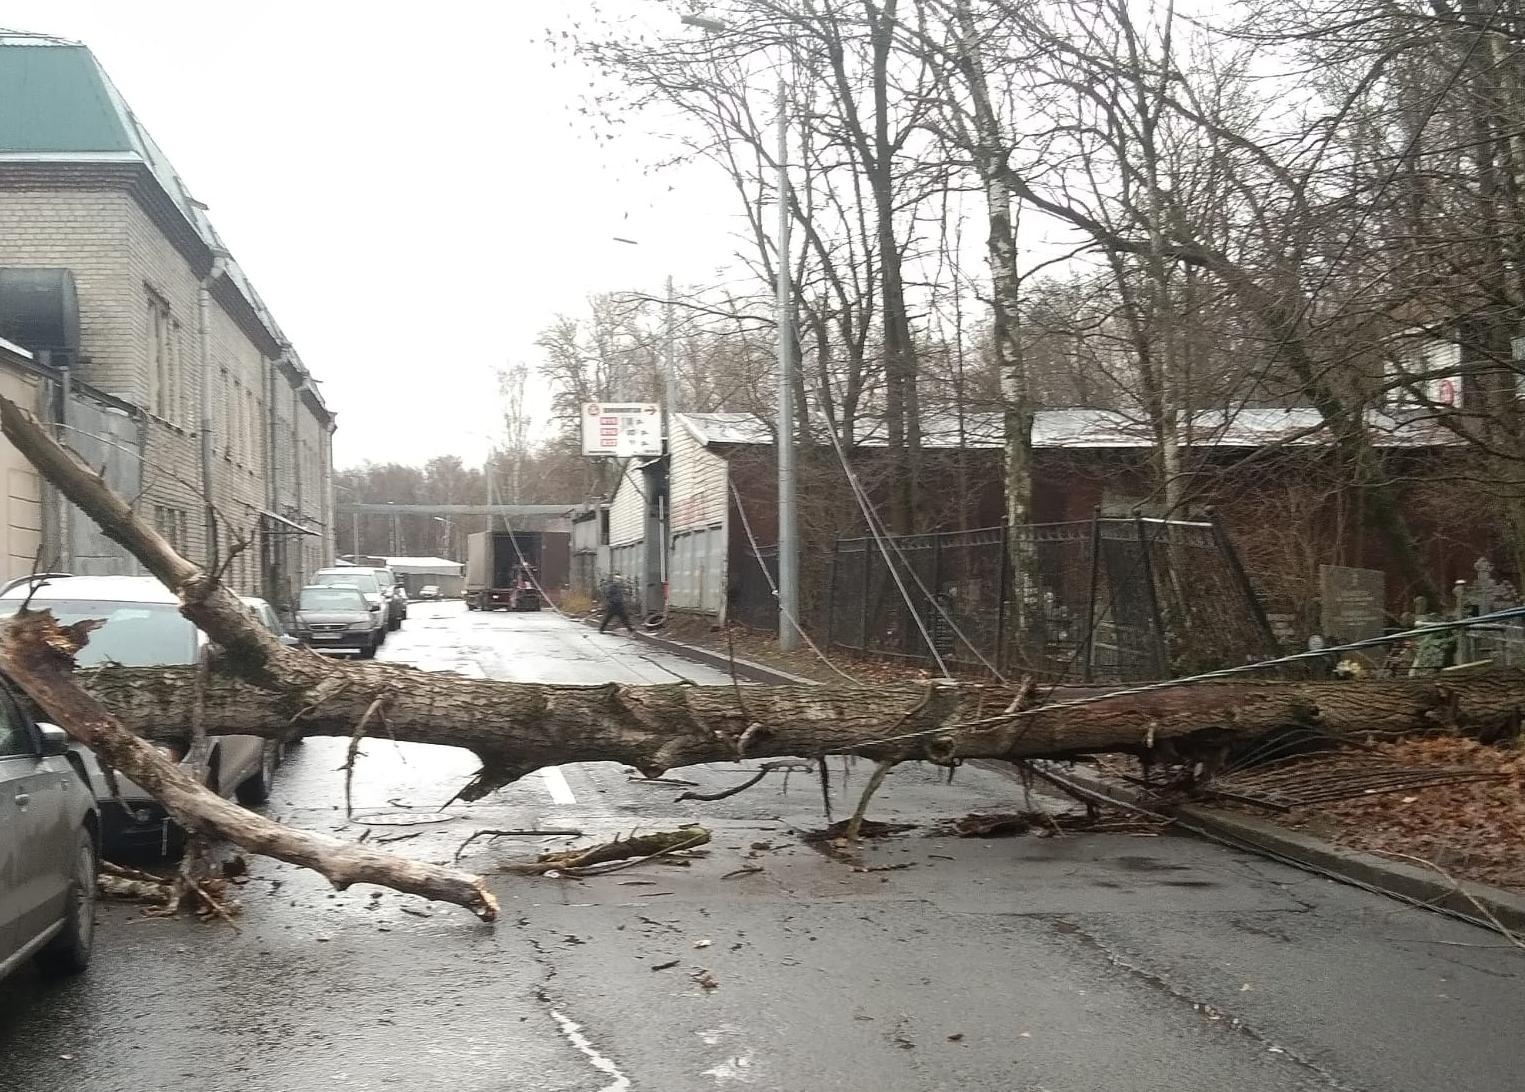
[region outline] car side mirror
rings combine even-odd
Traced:
[[[278,636],[279,643],[287,647],[299,647],[301,643],[296,637],[284,633]]]
[[[69,737],[65,730],[55,724],[44,722],[38,722],[37,726],[42,738],[42,753],[44,757],[54,757],[66,755],[69,749]]]
[[[382,608],[380,604],[370,604],[369,607],[369,611],[374,613],[379,612]]]

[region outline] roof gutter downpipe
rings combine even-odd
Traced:
[[[201,362],[200,433],[200,452],[202,487],[204,501],[205,551],[206,566],[210,572],[217,573],[220,567],[219,533],[214,488],[214,461],[215,455],[213,431],[214,389],[215,376],[212,360],[210,323],[212,302],[211,292],[215,283],[225,272],[224,254],[214,252],[212,267],[200,283],[198,306],[199,312],[199,345]]]

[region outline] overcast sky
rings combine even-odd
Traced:
[[[340,467],[368,459],[417,463],[448,452],[479,461],[497,427],[496,368],[535,359],[534,338],[556,312],[579,312],[588,293],[634,289],[656,293],[668,271],[682,281],[704,281],[737,250],[730,194],[722,176],[697,166],[655,177],[642,174],[657,148],[633,133],[601,145],[575,107],[588,79],[544,45],[546,24],[576,18],[591,0],[526,3],[267,0],[254,6],[156,0],[11,0],[0,8],[0,26],[79,39],[89,46],[197,197],[316,377],[341,426],[334,442]]]

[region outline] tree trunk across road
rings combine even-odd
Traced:
[[[282,826],[215,796],[139,738],[186,738],[199,718],[206,731],[283,738],[304,734],[375,736],[467,748],[483,765],[461,796],[473,800],[544,766],[576,762],[620,762],[654,777],[673,767],[743,758],[860,755],[885,763],[927,761],[949,765],[971,758],[1017,761],[1122,752],[1163,759],[1210,755],[1290,727],[1344,737],[1452,728],[1479,731],[1515,721],[1525,695],[1525,671],[1508,671],[1464,678],[1362,682],[1218,682],[1115,697],[1100,688],[1058,690],[1039,700],[1033,688],[926,682],[868,687],[631,685],[565,686],[470,679],[387,664],[339,661],[278,644],[216,578],[180,556],[92,471],[55,443],[28,413],[0,398],[0,429],[56,487],[180,596],[183,612],[219,646],[211,673],[188,667],[73,669],[73,654],[88,638],[89,622],[61,630],[46,612],[22,611],[0,636],[0,656],[7,671],[61,726],[159,799],[184,826],[321,872],[338,886],[367,881],[462,904],[490,921],[497,908],[479,878]]]

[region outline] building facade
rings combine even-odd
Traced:
[[[138,512],[193,561],[221,568],[234,588],[287,604],[307,573],[334,555],[331,441],[335,423],[304,365],[218,236],[206,214],[84,46],[50,37],[0,35],[0,334],[30,351],[56,403],[58,435],[77,450],[94,449],[106,463],[125,463],[118,476],[138,486],[131,496]],[[59,513],[56,563],[71,570],[136,572],[134,562],[117,552],[83,549],[76,512]],[[112,404],[87,413],[70,393],[86,385]],[[100,421],[109,409],[132,423],[112,430]]]

